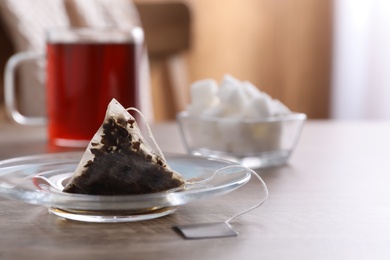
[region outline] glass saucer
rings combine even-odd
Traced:
[[[46,206],[52,214],[69,219],[90,222],[125,222],[145,220],[161,217],[175,212],[178,206],[202,199],[207,199],[225,194],[239,188],[250,180],[251,174],[247,169],[235,163],[219,159],[185,155],[179,155],[167,154],[166,158],[171,168],[181,174],[186,180],[193,179],[205,179],[213,176],[215,171],[220,170],[212,179],[202,184],[194,184],[186,186],[183,190],[172,192],[163,192],[150,194],[119,196],[100,196],[94,195],[72,194],[61,192],[69,180],[78,163],[82,156],[81,152],[71,152],[69,153],[56,153],[22,157],[0,161],[0,196],[11,199],[23,201],[27,203]],[[220,169],[228,166],[238,166],[221,170]]]

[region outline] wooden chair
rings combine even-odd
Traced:
[[[161,3],[139,2],[135,2],[136,6],[138,10],[145,34],[145,40],[147,45],[151,69],[152,89],[155,117],[157,121],[174,119],[177,112],[185,109],[189,99],[189,82],[188,77],[187,62],[185,54],[190,49],[191,35],[191,15],[189,6],[181,2],[165,2]]]

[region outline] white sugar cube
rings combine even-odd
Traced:
[[[224,117],[222,116],[226,115],[226,107],[221,104],[218,104],[218,105],[207,108],[203,110],[203,115],[211,117]]]
[[[216,129],[218,132],[218,141],[219,149],[222,151],[233,153],[238,151],[239,148],[243,145],[241,132],[240,131],[240,125],[238,120],[231,119],[229,120],[222,120],[217,123],[217,125]]]
[[[261,119],[271,117],[273,114],[273,107],[272,100],[266,95],[260,95],[250,100],[245,108],[244,116],[248,118],[257,119]]]
[[[202,80],[194,82],[191,86],[191,92],[192,104],[196,105],[197,106],[208,106],[206,107],[212,106],[216,102],[217,98],[218,87],[217,82],[211,79],[204,79],[206,80]]]
[[[261,95],[261,91],[255,86],[250,82],[248,81],[246,81],[242,83],[242,86],[244,91],[248,97],[250,99],[259,97]]]
[[[205,107],[201,105],[200,105],[191,104],[187,106],[187,110],[190,115],[194,115],[199,116],[204,113]]]
[[[285,115],[292,112],[282,103],[278,100],[274,100],[266,93],[261,91],[254,85],[248,81],[241,82],[241,81],[228,74],[223,77],[223,78],[219,86],[215,80],[211,79],[200,80],[195,82],[191,85],[191,96],[192,102],[187,109],[190,114],[195,115],[203,115],[213,117],[227,117],[235,119],[240,118],[262,119],[275,116]]]
[[[201,80],[194,82],[191,86],[191,97],[192,103],[187,107],[187,111],[192,115],[200,115],[204,113],[204,111],[211,107],[212,107],[219,103],[217,95],[218,87],[217,82],[211,79],[207,79],[205,80]]]
[[[218,92],[218,96],[222,104],[230,108],[229,114],[233,114],[240,113],[244,108],[248,100],[248,98],[243,89],[240,81],[229,75],[225,75],[220,85]]]
[[[291,113],[290,109],[285,105],[277,99],[275,99],[274,102],[275,109],[276,113],[276,115],[286,115]]]

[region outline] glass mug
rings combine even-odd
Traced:
[[[129,29],[107,28],[103,29],[91,28],[69,28],[48,30],[46,36],[46,55],[40,55],[36,53],[26,52],[15,54],[7,63],[5,77],[5,88],[6,110],[17,123],[28,125],[48,124],[48,138],[51,143],[59,146],[82,147],[86,146],[102,123],[108,105],[112,98],[116,98],[124,107],[139,107],[139,93],[140,75],[139,70],[144,38],[142,29],[138,27]],[[47,117],[28,117],[21,115],[16,106],[15,88],[14,84],[15,70],[20,63],[36,59],[46,59],[46,83]]]

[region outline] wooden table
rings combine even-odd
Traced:
[[[174,225],[180,224],[223,221],[235,213],[256,203],[261,190],[258,181],[254,178],[245,186],[229,194],[205,201],[194,202],[180,207],[176,213],[159,219],[131,223],[97,224],[63,220],[48,213],[46,208],[0,198],[0,259],[224,259],[390,259],[390,122],[357,122],[307,121],[300,142],[288,165],[258,171],[269,187],[270,197],[263,206],[235,220],[231,226],[240,233],[238,237],[217,239],[185,240],[170,228]],[[17,126],[2,122],[0,126],[0,159],[33,154],[63,151],[63,149],[47,146],[45,130],[41,127],[36,128]],[[155,136],[164,151],[183,153],[184,149],[179,138],[177,126],[173,123],[153,125]]]

